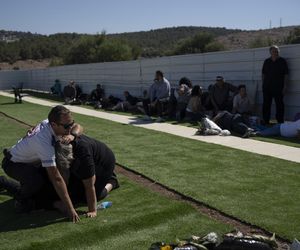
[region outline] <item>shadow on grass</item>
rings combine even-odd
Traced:
[[[256,140],[268,142],[290,146],[300,147],[300,139],[296,138],[289,138],[276,136],[264,137],[259,136],[254,138],[252,138]]]
[[[14,105],[23,104],[18,102],[17,103],[13,102],[8,102],[6,103],[1,103],[0,105]]]
[[[55,95],[50,94],[48,93],[38,92],[27,90],[23,90],[23,93],[26,93],[28,95],[39,98],[44,99],[52,100],[53,101],[64,102],[64,99],[62,97]]]
[[[23,214],[16,214],[14,210],[14,203],[13,199],[9,199],[0,203],[0,233],[25,229],[32,229],[46,226],[52,224],[63,222],[69,220],[56,211],[49,211],[41,210]]]

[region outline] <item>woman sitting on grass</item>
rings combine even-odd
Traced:
[[[202,93],[202,89],[199,85],[195,85],[193,88],[191,93],[191,97],[188,103],[186,110],[186,117],[192,121],[198,121],[202,118],[205,117],[204,112],[205,110],[203,105],[202,104],[201,99]]]

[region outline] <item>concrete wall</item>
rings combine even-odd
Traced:
[[[25,71],[0,71],[0,89],[6,89],[13,85],[24,81],[24,87],[33,89],[49,91],[56,78],[60,80],[64,86],[70,80],[74,80],[82,87],[83,91],[88,93],[94,88],[97,83],[103,84],[107,93],[121,97],[123,90],[128,90],[135,95],[141,95],[143,89],[147,89],[152,82],[154,77],[154,72],[159,69],[163,71],[173,86],[177,85],[178,81],[181,77],[186,76],[192,80],[194,85],[198,84],[206,88],[213,83],[216,75],[223,75],[227,81],[237,85],[242,83],[247,85],[249,94],[254,103],[260,108],[262,102],[261,81],[261,70],[264,59],[269,56],[268,48],[261,48],[245,50],[176,56],[147,59],[143,59],[135,61],[73,65]],[[285,98],[286,108],[286,117],[290,119],[296,112],[300,112],[300,45],[281,46],[281,55],[287,59],[290,70],[290,78],[288,92]]]

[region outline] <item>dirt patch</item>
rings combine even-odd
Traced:
[[[28,59],[30,60],[19,60],[12,64],[11,64],[7,62],[0,62],[0,69],[3,70],[12,70],[16,69],[23,70],[38,69],[45,68],[49,67],[51,59],[34,60]]]
[[[116,170],[117,174],[123,175],[129,179],[142,186],[152,191],[160,194],[168,198],[176,200],[187,203],[203,214],[204,214],[213,219],[232,226],[237,230],[243,233],[255,233],[263,235],[270,237],[273,234],[264,229],[257,226],[224,213],[221,211],[191,197],[187,196],[156,181],[138,172],[117,163]],[[286,239],[276,236],[279,249],[288,250],[290,242]],[[27,123],[10,116],[0,111],[0,116],[6,117],[19,124],[25,127],[31,127],[33,126]]]
[[[2,117],[5,117],[9,119],[13,122],[19,125],[20,125],[25,128],[29,128],[34,127],[34,126],[22,121],[17,119],[17,118],[12,117],[1,111],[0,112],[0,119],[2,115]]]

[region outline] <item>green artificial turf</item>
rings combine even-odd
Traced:
[[[15,214],[14,209],[13,200],[5,193],[0,193],[0,249],[5,250],[20,249],[24,250],[44,249],[94,249],[113,250],[118,249],[135,250],[148,249],[152,242],[161,241],[174,241],[178,237],[188,237],[192,234],[199,234],[203,235],[211,231],[215,231],[221,235],[233,229],[229,226],[215,221],[201,214],[190,206],[184,203],[168,199],[150,191],[128,180],[124,176],[119,176],[121,185],[121,188],[115,191],[106,199],[114,202],[111,208],[99,212],[97,218],[92,219],[88,219],[81,215],[81,222],[74,224],[66,220],[57,211],[37,211],[30,214]],[[26,126],[21,126],[20,124],[0,115],[0,126],[1,136],[0,147],[1,151],[7,146],[15,143],[17,139],[23,136],[27,130]],[[86,207],[81,207],[76,210],[81,212],[85,211]],[[26,114],[26,108],[23,113]]]
[[[116,123],[96,118],[74,114],[76,121],[83,125],[87,134],[105,142],[113,149],[116,154],[118,162],[138,171],[166,185],[194,198],[205,202],[227,213],[276,233],[289,239],[300,238],[300,212],[299,208],[300,192],[299,178],[300,174],[299,164],[291,162],[216,145],[188,139],[135,127]],[[4,111],[30,123],[35,123],[46,117],[49,108],[27,103],[23,105],[4,105],[0,107]],[[7,98],[0,97],[1,102],[7,102]]]

